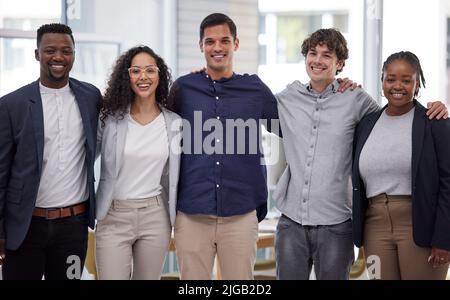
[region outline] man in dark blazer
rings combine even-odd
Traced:
[[[93,228],[95,215],[94,192],[94,165],[98,112],[98,103],[101,98],[99,90],[92,85],[68,77],[73,64],[75,55],[74,41],[71,29],[64,24],[46,24],[37,30],[37,48],[35,52],[36,60],[40,62],[40,79],[0,98],[0,263],[2,267],[3,279],[50,279],[80,279],[87,248],[88,225]]]

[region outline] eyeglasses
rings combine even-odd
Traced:
[[[130,77],[135,79],[140,77],[141,75],[141,73],[145,73],[146,76],[151,78],[156,77],[160,70],[159,69],[157,66],[151,66],[141,67],[133,66],[128,69]]]

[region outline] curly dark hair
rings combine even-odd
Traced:
[[[305,58],[309,51],[319,45],[326,45],[330,51],[335,51],[338,61],[341,61],[343,64],[341,69],[336,71],[336,75],[342,71],[345,65],[345,61],[349,58],[349,51],[347,46],[347,42],[344,36],[338,30],[333,28],[327,29],[320,29],[313,33],[306,39],[303,42],[301,48],[301,52]]]
[[[126,113],[128,113],[128,107],[133,103],[135,96],[130,84],[130,79],[128,70],[131,66],[132,59],[139,53],[146,53],[155,59],[157,66],[159,69],[159,84],[156,90],[156,101],[165,107],[168,107],[167,102],[168,100],[169,90],[172,83],[172,79],[170,71],[163,59],[159,56],[150,48],[146,46],[137,46],[130,49],[120,56],[117,60],[111,75],[108,81],[107,89],[100,105],[100,109],[102,126],[105,126],[105,121],[109,116],[113,116],[119,119],[123,119]]]

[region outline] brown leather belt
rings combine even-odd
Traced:
[[[42,217],[48,220],[50,220],[69,217],[79,215],[84,213],[87,211],[87,207],[86,202],[82,202],[84,203],[77,204],[75,205],[62,208],[42,208],[36,207],[34,210],[32,215],[38,217]]]

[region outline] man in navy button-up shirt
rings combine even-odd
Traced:
[[[175,111],[184,118],[183,141],[183,153],[181,157],[181,164],[175,233],[178,260],[182,279],[210,279],[215,255],[217,254],[223,279],[252,279],[253,266],[256,256],[257,222],[263,220],[267,212],[267,195],[266,172],[261,146],[261,121],[270,132],[271,128],[271,121],[278,119],[276,99],[266,85],[255,75],[241,75],[233,73],[233,52],[239,48],[235,25],[229,17],[221,14],[213,14],[205,18],[200,27],[200,47],[205,56],[207,65],[206,71],[181,77],[174,84],[172,94]]]

